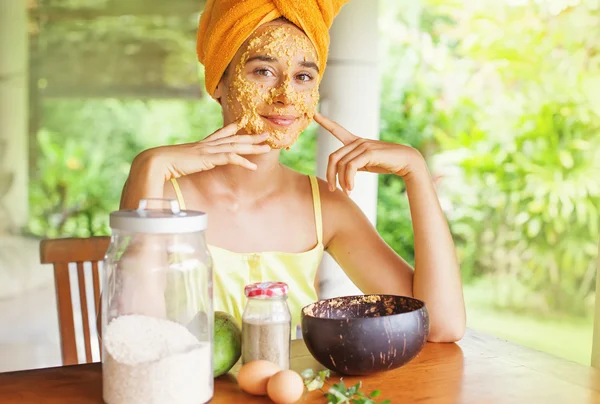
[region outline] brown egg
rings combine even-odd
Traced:
[[[259,396],[263,396],[267,394],[267,384],[270,378],[275,374],[280,371],[280,368],[274,363],[264,360],[256,360],[244,364],[240,369],[237,378],[238,383],[241,389],[250,394]]]
[[[267,390],[269,398],[276,404],[290,404],[294,403],[300,399],[304,391],[304,384],[300,375],[292,370],[282,370],[271,377],[267,385]]]

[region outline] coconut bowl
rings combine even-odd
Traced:
[[[403,366],[418,355],[426,342],[429,332],[429,316],[424,302],[414,298],[402,296],[373,294],[369,295],[347,296],[321,300],[303,307],[301,314],[302,334],[307,347],[314,358],[326,368],[344,375],[366,375],[390,370]]]

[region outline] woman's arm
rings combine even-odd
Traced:
[[[445,217],[438,200],[433,183],[424,161],[422,160],[423,168],[404,177],[409,202],[414,234],[415,268],[413,283],[413,290],[414,296],[427,302],[429,311],[435,316],[435,328],[432,328],[430,339],[438,341],[457,341],[464,335],[466,324],[466,317],[460,270],[454,243]]]
[[[430,331],[429,340],[436,342],[453,342],[462,338],[465,330],[465,311],[459,270],[451,239],[444,218],[425,203],[419,203],[431,198],[427,190],[421,190],[419,186],[406,185],[413,188],[409,193],[415,241],[415,270],[389,247],[357,205],[339,190],[333,195],[323,198],[324,218],[326,226],[333,229],[332,236],[327,246],[327,251],[338,263],[349,277],[363,293],[380,293],[413,296],[426,302],[430,317]]]
[[[120,202],[120,209],[137,209],[141,199],[156,198],[163,198],[165,182],[165,170],[155,157],[155,152],[151,149],[141,153],[133,160],[130,173],[125,183]]]
[[[236,121],[218,130],[201,141],[191,143],[153,148],[140,153],[134,160],[121,197],[121,209],[137,209],[140,199],[151,198],[163,198],[165,183],[171,179],[211,169],[217,166],[230,164],[244,167],[250,170],[255,170],[257,166],[242,155],[263,154],[268,152],[272,149],[267,145],[262,144],[267,138],[269,134],[251,135],[237,135],[239,128]]]
[[[338,189],[325,198],[324,207],[327,211],[325,219],[332,230],[331,237],[327,249],[357,286],[365,293],[389,293],[413,296],[426,302],[430,317],[430,340],[438,342],[453,342],[462,338],[465,330],[466,318],[459,267],[454,245],[447,222],[441,208],[424,159],[416,150],[406,146],[358,138],[333,122],[317,115],[317,121],[344,143],[344,147],[332,154],[329,161],[328,178],[330,189],[337,176],[343,189],[349,193],[353,187],[354,175],[359,170],[380,173],[388,173],[401,176],[405,182],[409,201],[415,241],[415,271],[386,244],[359,208]]]

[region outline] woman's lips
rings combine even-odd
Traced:
[[[288,127],[292,125],[296,120],[297,119],[295,116],[287,115],[270,115],[268,116],[262,116],[263,118],[267,120],[271,123],[277,126],[284,127]]]

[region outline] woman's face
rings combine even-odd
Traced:
[[[276,21],[260,26],[237,52],[215,93],[215,97],[220,100],[226,124],[238,120],[248,134],[270,133],[267,143],[272,147],[278,149],[290,147],[313,119],[319,96],[318,88],[320,80],[317,57],[313,45],[303,32],[293,25],[286,22]]]

